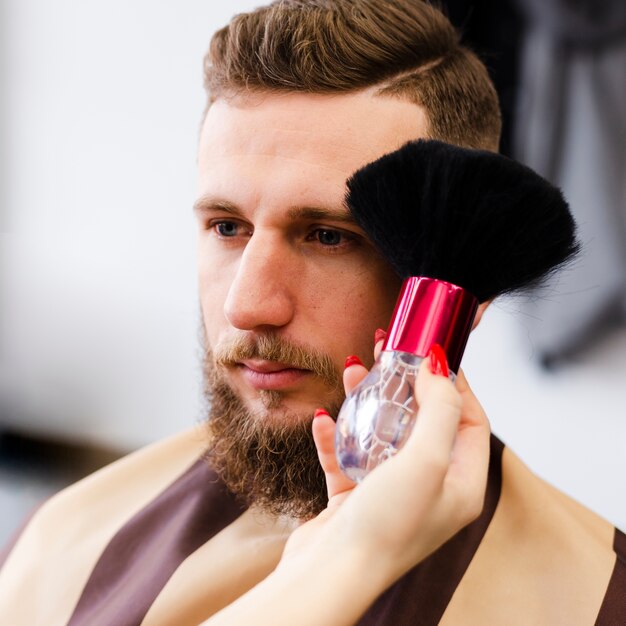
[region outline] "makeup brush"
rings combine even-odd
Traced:
[[[383,256],[404,281],[380,356],[367,376],[346,399],[337,419],[336,448],[341,469],[353,480],[359,480],[378,464],[401,448],[411,431],[417,411],[413,390],[419,365],[434,344],[442,347],[447,355],[451,379],[455,378],[479,303],[537,285],[573,258],[578,251],[575,223],[561,192],[526,166],[495,153],[458,147],[432,140],[413,141],[358,170],[348,181],[346,203],[353,216]]]

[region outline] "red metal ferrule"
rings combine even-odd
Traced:
[[[440,280],[424,277],[410,277],[404,281],[382,350],[394,350],[412,353],[425,358],[433,344],[439,344],[445,351],[450,369],[457,373],[479,303],[476,297],[459,286]]]

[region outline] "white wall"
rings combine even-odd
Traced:
[[[625,406],[626,358],[626,330],[619,331],[605,337],[583,357],[553,372],[540,370],[534,361],[533,346],[527,335],[524,316],[518,313],[519,303],[514,300],[493,303],[470,339],[464,361],[464,368],[471,384],[486,410],[495,433],[538,474],[622,528],[626,528],[626,410]]]
[[[1,28],[3,47],[2,130],[5,159],[0,198],[2,205],[1,383],[5,400],[2,421],[122,446],[137,446],[192,423],[198,416],[197,303],[195,284],[195,237],[191,210],[195,189],[195,147],[204,98],[202,86],[202,58],[214,30],[225,23],[234,11],[252,8],[255,2],[223,3],[194,0],[175,2],[139,0],[126,1],[4,0]]]
[[[197,316],[194,225],[191,214],[195,183],[195,144],[204,98],[201,83],[201,60],[212,32],[237,11],[251,9],[257,2],[111,0],[107,2],[56,0],[5,0],[2,22],[2,130],[5,159],[1,180],[0,376],[3,401],[1,418],[5,424],[126,447],[137,446],[194,423],[199,418]],[[515,312],[515,301],[492,307],[470,342],[464,366],[489,414],[495,431],[539,473],[626,529],[626,414],[622,391],[626,375],[626,334],[615,335],[583,361],[548,375],[532,364],[532,347],[524,335],[524,319]]]

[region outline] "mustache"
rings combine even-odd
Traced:
[[[280,336],[270,334],[250,336],[241,334],[234,337],[225,342],[214,347],[213,352],[213,358],[216,366],[227,367],[236,365],[243,360],[252,359],[259,359],[283,363],[292,368],[308,370],[321,379],[330,387],[342,387],[342,374],[337,369],[330,355],[318,349],[306,345],[298,344]]]

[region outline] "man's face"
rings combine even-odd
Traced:
[[[199,191],[196,209],[199,226],[198,256],[200,293],[207,347],[217,359],[219,374],[250,413],[267,423],[278,423],[288,415],[310,416],[317,406],[335,406],[341,395],[338,385],[346,356],[354,353],[371,363],[374,329],[388,326],[400,283],[350,217],[343,203],[346,179],[360,167],[410,140],[425,136],[426,121],[420,107],[401,100],[374,96],[367,91],[345,95],[263,94],[233,101],[218,100],[209,110],[202,129],[199,151]],[[289,349],[242,353],[232,345],[256,346],[259,340],[287,345]]]

